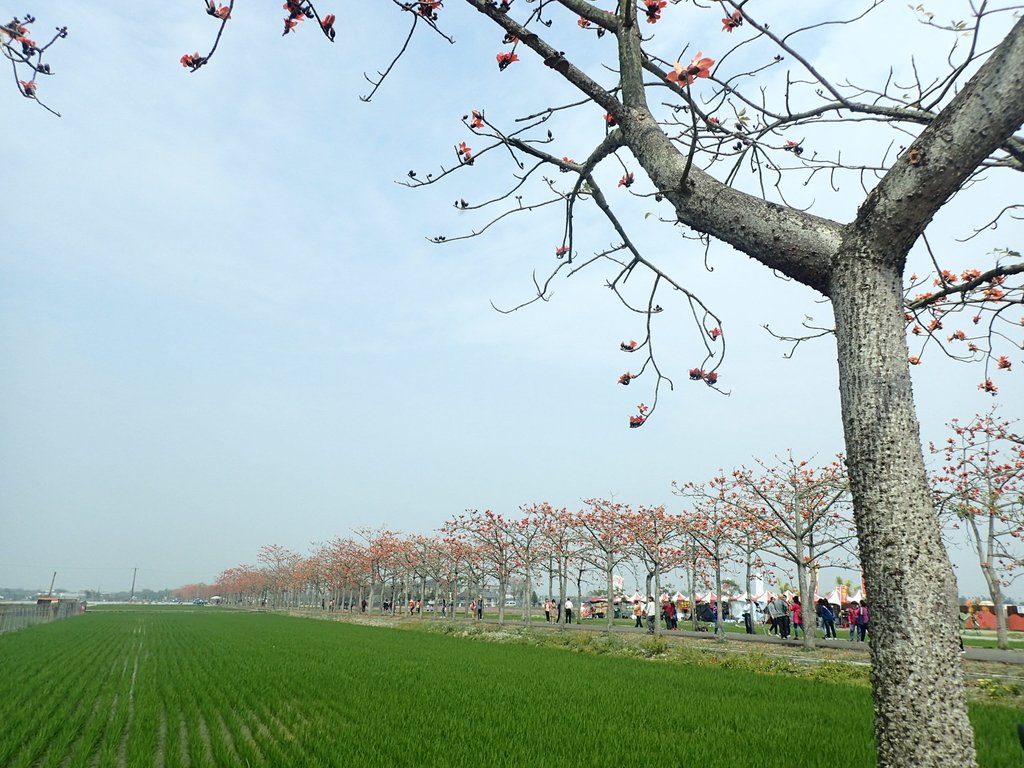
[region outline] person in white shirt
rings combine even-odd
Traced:
[[[655,625],[657,618],[657,604],[653,596],[648,596],[646,607],[647,630],[649,634],[653,634],[655,629]]]
[[[567,598],[565,602],[564,608],[565,614],[565,622],[567,625],[572,623],[573,619],[573,604],[571,599]]]

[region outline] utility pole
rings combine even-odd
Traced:
[[[134,598],[134,594],[136,581],[137,572],[138,568],[136,566],[133,570],[133,577],[130,597],[129,602],[133,602]]]
[[[51,584],[49,590],[47,594],[48,596],[52,596],[54,584],[55,584],[55,580],[57,573],[58,572],[54,571],[53,576],[51,580]]]

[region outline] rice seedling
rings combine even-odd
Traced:
[[[823,674],[819,680],[760,674],[730,662],[714,666],[659,660],[665,655],[652,645],[633,658],[619,652],[618,641],[595,638],[564,643],[562,648],[540,647],[515,634],[498,644],[442,633],[426,633],[211,609],[207,611],[96,612],[73,622],[59,622],[0,637],[0,674],[7,695],[0,700],[5,732],[0,744],[0,764],[15,766],[279,766],[283,765],[438,766],[540,766],[585,763],[610,768],[633,763],[653,745],[688,764],[780,766],[812,749],[823,766],[873,765],[870,694],[863,685],[849,685]],[[1021,754],[1013,728],[1021,714],[1007,707],[980,704],[972,710],[983,767],[1019,766]],[[781,733],[788,747],[777,755],[768,747]]]

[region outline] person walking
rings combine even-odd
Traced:
[[[792,619],[792,626],[794,639],[799,639],[799,631],[804,629],[801,601],[799,595],[794,595],[792,602],[789,608]]]
[[[779,637],[785,640],[789,638],[790,630],[789,606],[784,597],[780,594],[770,605],[774,606],[774,616],[775,624],[778,629]]]
[[[854,601],[847,607],[847,618],[849,633],[849,641],[852,642],[857,638],[857,630],[856,626],[859,613],[859,605],[858,601]]]
[[[565,621],[566,625],[572,624],[573,620],[573,610],[574,606],[570,598],[567,597],[565,603]]]
[[[863,601],[858,611],[856,624],[858,637],[858,642],[864,642],[869,630],[869,613],[867,601]]]
[[[774,599],[769,599],[766,605],[765,612],[770,628],[770,634],[779,634],[780,625],[778,621],[778,612],[775,601]]]
[[[633,614],[635,621],[635,628],[643,628],[643,613],[644,615],[643,605],[639,599],[634,601],[633,610]]]
[[[755,604],[752,598],[748,598],[744,605],[742,613],[746,634],[750,635],[755,634],[754,628]]]
[[[482,620],[483,618],[484,601],[482,596],[479,596],[477,602],[476,610],[478,620]]]
[[[649,595],[646,604],[646,617],[648,634],[654,634],[655,628],[655,624],[657,620],[657,605],[653,596]]]
[[[835,625],[835,615],[830,606],[825,598],[819,598],[816,611],[821,621],[824,632],[824,639],[837,639]]]
[[[677,629],[677,614],[675,605],[671,601],[667,601],[665,605],[665,613],[667,629],[671,631]]]
[[[544,601],[543,605],[545,616],[546,622],[550,623],[551,619],[551,613],[553,605],[552,600],[549,598]]]

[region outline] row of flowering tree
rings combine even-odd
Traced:
[[[396,612],[411,600],[421,606],[460,605],[463,611],[494,588],[499,621],[505,621],[505,596],[516,596],[523,620],[530,621],[534,586],[545,581],[560,618],[572,583],[578,596],[586,576],[603,583],[605,596],[617,594],[616,574],[631,572],[642,575],[644,595],[660,595],[664,576],[682,569],[691,596],[704,585],[722,597],[730,575],[741,574],[748,590],[755,577],[780,572],[793,577],[803,605],[810,611],[819,590],[818,573],[822,567],[856,568],[858,550],[843,459],[818,467],[787,453],[772,464],[760,461],[727,473],[722,470],[705,482],[672,483],[675,494],[685,502],[673,513],[664,506],[636,506],[610,499],[589,498],[575,511],[542,502],[524,506],[510,517],[490,510],[469,510],[452,516],[433,534],[407,534],[386,528],[357,530],[355,536],[319,543],[307,557],[275,544],[260,548],[256,565],[242,565],[226,570],[211,589],[231,601],[280,608],[320,604]],[[1024,440],[1013,431],[1013,423],[989,413],[966,422],[952,421],[946,443],[930,448],[939,461],[931,475],[937,506],[944,518],[952,547],[965,542],[976,556],[996,614],[999,645],[1008,646],[1004,592],[1024,567]],[[814,633],[804,633],[805,646],[814,646]],[[610,606],[606,618],[610,628],[614,613]],[[723,610],[715,618],[722,632]]]
[[[759,464],[758,472],[744,467],[730,474],[720,472],[706,483],[676,485],[676,493],[688,502],[674,512],[664,505],[638,506],[603,498],[586,499],[578,510],[559,509],[545,502],[522,506],[515,515],[505,515],[489,510],[470,510],[451,516],[434,534],[407,534],[386,528],[361,529],[352,536],[318,544],[306,558],[275,544],[262,547],[255,566],[240,566],[224,571],[215,587],[228,599],[282,609],[304,604],[398,611],[410,601],[421,606],[467,606],[494,589],[499,622],[506,619],[506,597],[517,596],[522,618],[528,621],[536,583],[546,580],[548,597],[555,601],[560,620],[573,583],[578,597],[584,580],[601,579],[606,597],[622,592],[617,576],[625,572],[643,573],[644,595],[660,595],[665,575],[684,568],[690,594],[705,585],[721,596],[728,574],[743,570],[748,588],[755,572],[761,575],[775,567],[796,574],[803,601],[813,605],[817,569],[823,565],[850,565],[855,557],[855,543],[849,511],[849,499],[840,461],[818,469],[789,457],[774,466]],[[615,610],[608,605],[606,620],[611,627]],[[717,612],[720,631],[724,611]]]

